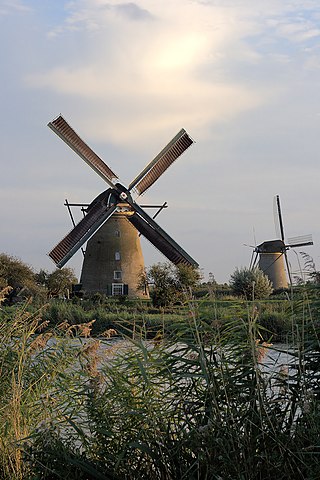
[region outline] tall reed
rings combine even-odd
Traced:
[[[259,323],[261,312],[255,303],[249,303],[245,315],[221,322],[218,308],[211,319],[199,313],[199,305],[189,298],[184,307],[187,313],[184,320],[174,320],[168,329],[163,321],[155,336],[153,326],[142,316],[135,326],[135,338],[131,339],[132,330],[127,319],[122,323],[122,330],[131,337],[97,339],[77,337],[77,332],[88,338],[93,320],[76,327],[65,320],[52,330],[43,321],[43,308],[31,314],[28,303],[16,310],[14,316],[1,324],[0,347],[0,477],[10,480],[40,479],[149,479],[153,480],[204,479],[283,480],[289,478],[303,480],[320,478],[319,455],[320,433],[320,400],[319,377],[320,365],[319,322],[314,313],[314,306],[306,296],[297,302],[288,304],[292,326],[292,366],[270,369],[266,363],[269,333]]]
[[[66,369],[72,369],[75,363],[74,349],[65,338],[58,340],[53,331],[48,331],[47,323],[42,320],[44,307],[33,313],[29,313],[30,301],[15,310],[13,317],[2,322],[0,336],[0,478],[11,480],[19,480],[31,478],[30,464],[26,461],[25,456],[26,447],[32,442],[32,436],[43,422],[58,422],[62,407],[65,403],[64,391],[71,386],[72,382],[65,377]],[[0,294],[0,303],[3,301],[7,292],[3,290]],[[78,386],[82,383],[78,377]],[[74,376],[77,377],[76,369]]]
[[[292,369],[269,369],[261,364],[267,346],[263,338],[265,331],[259,327],[257,308],[248,307],[247,317],[235,320],[221,326],[200,319],[195,305],[190,300],[188,320],[176,324],[171,330],[171,335],[163,342],[160,335],[154,342],[146,342],[147,331],[142,329],[140,338],[133,341],[127,339],[100,350],[95,343],[80,354],[81,363],[89,376],[80,389],[72,391],[66,403],[69,410],[74,402],[82,408],[69,413],[59,425],[51,424],[35,436],[31,449],[34,461],[33,468],[42,478],[96,479],[103,478],[167,480],[182,479],[239,479],[248,480],[269,479],[315,479],[320,477],[319,454],[319,381],[318,332],[315,323],[306,318],[297,331],[300,346],[292,352],[296,359]]]

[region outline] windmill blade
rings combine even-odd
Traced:
[[[114,212],[117,208],[116,204],[109,208],[102,202],[99,202],[92,207],[87,214],[58,244],[49,252],[48,256],[54,261],[58,268],[63,267],[66,263],[83,244],[102,226]]]
[[[259,254],[256,250],[251,267],[251,269],[257,268],[256,267],[258,263]]]
[[[287,246],[288,246],[291,248],[303,246],[313,245],[313,241],[311,233],[307,235],[299,236],[288,238],[287,242]]]
[[[285,236],[281,210],[280,201],[279,195],[276,195],[274,201],[274,214],[275,226],[277,237],[278,235],[283,242],[284,242],[284,238]]]
[[[71,127],[61,115],[48,124],[49,127],[72,149],[101,177],[110,185],[114,187],[112,180],[119,178],[104,162],[79,136]]]
[[[185,130],[181,129],[180,131],[168,144],[142,171],[131,183],[128,188],[130,190],[134,188],[140,195],[146,191],[180,155],[190,147],[194,142]]]
[[[163,209],[168,207],[167,202],[165,202],[160,206],[159,207],[157,211],[152,217],[153,220],[160,214]],[[141,233],[139,233],[139,236],[141,236]]]
[[[198,263],[182,249],[182,247],[175,242],[139,205],[132,201],[131,205],[135,212],[134,214],[128,217],[128,219],[143,236],[144,236],[161,252],[171,261],[176,265],[180,263],[195,267],[198,267]]]
[[[288,275],[290,286],[292,286],[292,280],[290,268],[287,254],[287,252],[285,249],[284,253],[285,261],[287,269],[287,273]]]
[[[251,256],[249,267],[249,271],[250,270],[254,269],[257,258],[258,257],[258,253],[254,250],[253,249]]]
[[[133,215],[128,217],[128,219],[137,230],[146,238],[163,254],[172,262],[176,265],[183,263],[190,266],[197,267],[198,265],[180,246],[178,250],[175,245],[166,238],[164,237],[150,225],[141,217],[136,213]]]
[[[281,238],[280,228],[279,221],[278,211],[277,204],[276,195],[273,200],[273,213],[274,223],[276,238],[279,239]]]

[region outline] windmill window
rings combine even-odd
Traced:
[[[122,278],[122,272],[120,271],[114,271],[114,279],[117,280],[121,280]]]
[[[115,252],[115,260],[120,260],[121,258],[120,252],[116,251],[118,252]]]
[[[120,231],[119,230],[115,230],[115,235],[116,237],[120,237]]]
[[[123,295],[124,293],[124,284],[120,283],[116,283],[118,284],[113,283],[112,286],[112,295],[114,296],[119,295]]]

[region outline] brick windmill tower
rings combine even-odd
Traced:
[[[93,151],[68,124],[63,117],[59,116],[47,125],[71,148],[108,184],[109,188],[98,195],[86,209],[86,215],[48,254],[59,268],[63,267],[70,258],[87,242],[82,269],[80,281],[85,292],[100,292],[110,295],[127,295],[131,297],[148,297],[148,291],[143,292],[138,289],[139,276],[144,269],[144,263],[139,234],[146,238],[175,265],[184,264],[197,267],[197,262],[158,225],[132,197],[133,191],[140,195],[144,193],[184,151],[194,142],[183,128],[158,155],[150,162],[130,184],[127,188],[117,182],[118,177]]]

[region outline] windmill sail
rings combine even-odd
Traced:
[[[282,214],[280,203],[280,199],[279,195],[276,195],[275,200],[274,208],[275,208],[277,213],[278,223],[275,222],[276,226],[276,232],[277,230],[277,225],[279,226],[280,238],[283,243],[284,243],[285,236],[283,223]],[[283,250],[283,255],[284,255],[287,272],[290,284],[292,284],[291,274],[290,270],[290,266],[287,254],[287,250],[285,247]]]
[[[284,228],[283,224],[281,208],[280,203],[280,199],[279,195],[276,195],[276,206],[277,210],[278,218],[280,233],[280,237],[283,242],[284,242],[285,235],[284,232]]]
[[[168,144],[142,171],[131,183],[129,186],[129,190],[134,188],[140,195],[146,191],[180,155],[192,145],[193,141],[185,130],[181,129],[180,131]]]
[[[119,178],[103,161],[79,136],[71,127],[61,115],[54,120],[48,123],[48,126],[71,148],[99,175],[110,185],[113,186],[112,180]]]
[[[128,201],[135,212],[135,214],[127,218],[145,238],[146,237],[154,246],[176,265],[180,263],[184,263],[191,266],[198,267],[198,263],[189,255],[159,226],[137,203]]]
[[[266,272],[273,284],[274,288],[287,288],[286,284],[287,282],[286,275],[289,279],[289,282],[292,286],[291,268],[288,256],[288,252],[291,248],[303,246],[313,245],[312,235],[308,235],[298,236],[290,238],[285,242],[285,234],[279,194],[274,197],[274,218],[277,240],[266,241],[256,247],[255,251],[259,256],[259,267]]]
[[[56,264],[60,268],[64,266],[65,264],[74,254],[100,227],[114,212],[117,208],[115,205],[110,208],[106,209],[106,207],[101,201],[92,207],[87,214],[64,238],[50,251],[48,255]]]
[[[185,130],[181,130],[171,141],[142,171],[131,183],[128,188],[116,181],[118,177],[103,161],[79,136],[61,115],[47,125],[71,148],[101,177],[112,187],[97,196],[86,210],[87,214],[48,254],[59,268],[63,267],[67,262],[80,248],[87,241],[80,281],[84,292],[100,291],[108,295],[127,295],[140,298],[148,292],[140,293],[136,286],[137,277],[144,265],[140,242],[136,230],[142,234],[161,252],[176,265],[183,264],[198,267],[197,262],[184,251],[131,197],[130,192],[133,188],[140,194],[145,192],[193,142]],[[165,203],[155,216],[164,208]],[[68,209],[71,205],[66,202]]]
[[[180,247],[177,248],[175,241],[169,237],[173,241],[169,241],[167,237],[163,236],[159,231],[155,229],[141,217],[136,213],[133,215],[128,217],[128,219],[137,230],[146,238],[162,253],[172,262],[177,265],[182,263],[191,266],[198,266],[198,264]]]
[[[292,247],[297,247],[304,246],[313,245],[312,233],[307,235],[304,235],[288,238],[287,243],[288,246],[294,248]]]

